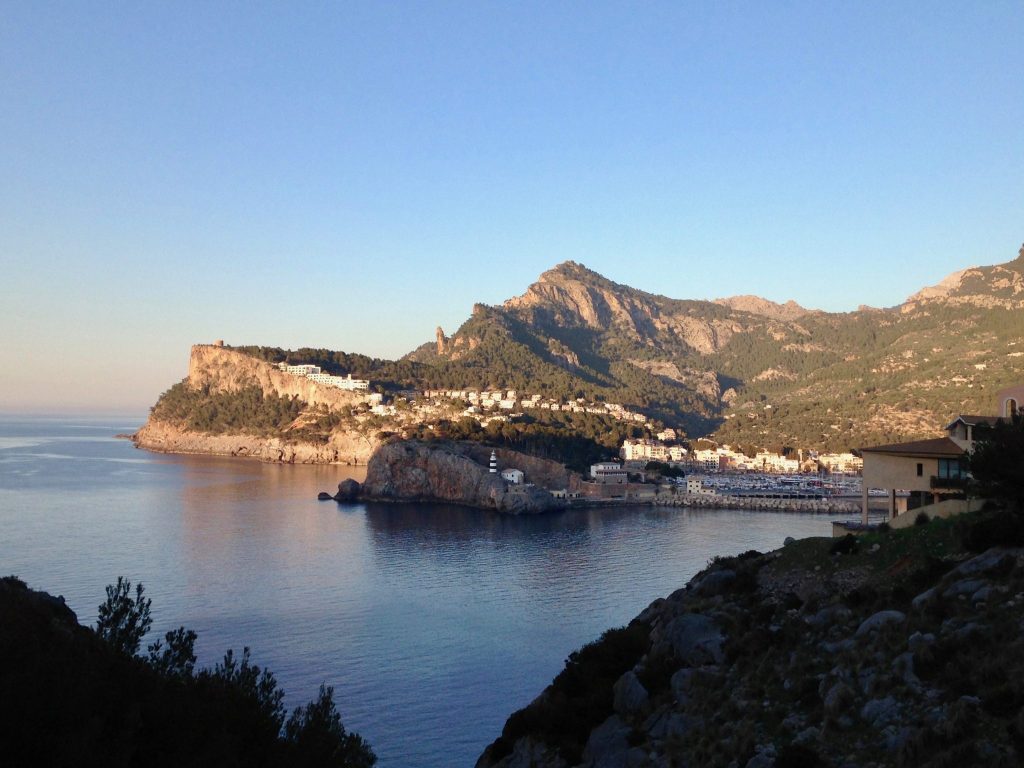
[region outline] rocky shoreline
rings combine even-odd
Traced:
[[[366,465],[379,444],[378,440],[356,433],[333,433],[329,441],[322,444],[288,440],[283,438],[245,435],[215,435],[187,430],[171,424],[151,419],[130,437],[136,448],[162,453],[206,455],[251,458],[274,463]]]
[[[570,656],[563,671],[529,706],[513,714],[476,764],[477,768],[662,768],[695,766],[747,768],[1020,765],[1024,752],[1024,637],[1024,548],[991,547],[1007,539],[1002,511],[853,539],[803,538],[773,552],[717,558],[683,588],[651,604],[626,627],[611,630]],[[1008,537],[1018,545],[1024,536]]]

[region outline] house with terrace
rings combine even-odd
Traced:
[[[968,479],[966,457],[978,439],[984,439],[984,432],[1003,419],[1011,418],[1020,413],[1024,402],[1024,383],[997,392],[998,414],[990,416],[960,415],[946,426],[946,436],[937,438],[863,448],[862,524],[867,525],[871,489],[881,489],[885,492],[888,519],[945,501],[963,500]],[[963,510],[964,505],[946,505],[942,510],[932,506],[932,512],[943,512],[942,516]]]

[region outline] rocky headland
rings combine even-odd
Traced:
[[[557,499],[540,484],[565,488],[569,481],[569,474],[561,464],[506,450],[497,450],[500,466],[521,469],[526,473],[529,484],[515,485],[504,481],[499,474],[491,473],[488,465],[491,449],[477,444],[453,442],[426,443],[418,441],[399,441],[381,447],[373,455],[368,464],[366,478],[359,491],[360,499],[383,501],[419,501],[452,503],[516,514],[533,514],[564,507],[564,500]]]
[[[301,430],[309,420],[302,417],[275,434],[258,434],[244,428],[212,431],[191,428],[186,420],[169,418],[158,408],[154,408],[146,424],[131,437],[136,447],[157,452],[245,457],[271,462],[318,464],[365,464],[381,441],[373,430],[338,427],[314,440]],[[364,403],[367,395],[323,386],[307,378],[284,373],[271,364],[235,350],[218,345],[198,344],[191,348],[188,376],[182,384],[190,390],[211,394],[236,393],[255,388],[264,396],[300,401],[306,409],[317,414],[329,414]]]
[[[476,768],[667,768],[671,766],[733,766],[751,768],[807,766],[1018,766],[1024,756],[1024,534],[1017,514],[990,511],[860,538],[790,540],[781,550],[715,559],[683,588],[646,608],[626,627],[607,631],[599,640],[570,655],[565,668],[532,703],[509,718],[500,737],[481,755]]]
[[[200,454],[252,458],[270,462],[309,464],[336,464],[365,465],[379,443],[374,437],[355,432],[338,432],[331,435],[328,441],[323,443],[290,439],[286,437],[267,437],[243,434],[212,434],[190,430],[178,425],[151,418],[131,438],[136,447],[156,452],[180,454]]]

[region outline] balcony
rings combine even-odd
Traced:
[[[966,489],[970,480],[969,476],[964,475],[959,477],[945,477],[931,476],[930,481],[930,488],[933,490],[956,490],[961,491]]]

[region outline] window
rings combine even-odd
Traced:
[[[942,479],[962,479],[968,476],[967,469],[963,462],[959,459],[938,459],[938,477]]]
[[[916,468],[916,473],[918,477],[924,476],[923,475],[923,464],[921,463],[917,463]]]
[[[1005,410],[1004,417],[1013,417],[1017,415],[1018,411],[1018,404],[1015,398],[1008,398],[1005,403]]]

